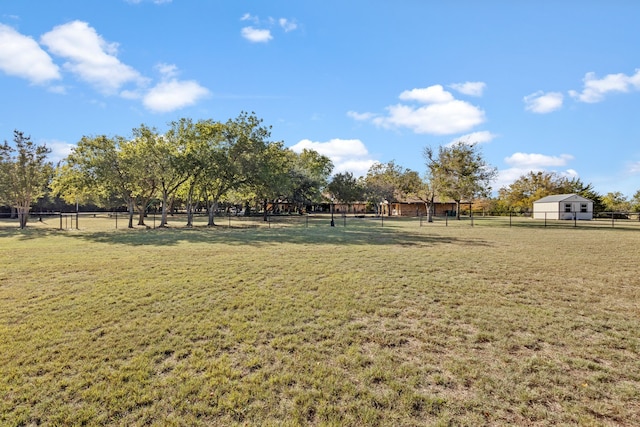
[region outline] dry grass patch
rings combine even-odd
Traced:
[[[474,227],[453,223],[418,228],[415,222],[391,222],[382,227],[364,221],[348,227],[292,227],[249,229],[148,230],[88,232],[68,232],[0,230],[0,337],[0,424],[231,425],[462,425],[557,424],[632,425],[640,416],[640,337],[638,332],[640,291],[634,253],[639,234],[628,230]]]

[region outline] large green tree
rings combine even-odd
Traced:
[[[290,173],[293,167],[294,159],[289,150],[286,150],[281,142],[273,142],[267,144],[256,159],[256,163],[249,178],[249,190],[255,195],[255,199],[262,202],[263,218],[266,222],[268,219],[268,201],[274,202],[281,198],[286,196],[288,192],[292,187],[292,177]]]
[[[461,201],[471,202],[478,197],[487,197],[491,191],[491,183],[497,174],[497,169],[489,165],[483,157],[477,144],[473,143],[469,144],[461,141],[451,145],[439,147],[437,151],[428,146],[423,151],[432,185],[436,187],[440,196],[454,200],[456,204],[456,217],[460,220],[460,205]]]
[[[604,209],[609,212],[627,212],[631,210],[632,205],[630,201],[625,197],[623,193],[618,191],[616,192],[610,192],[606,194],[601,198]]]
[[[354,177],[351,172],[342,172],[334,175],[329,183],[326,190],[331,194],[332,202],[338,201],[349,205],[363,197],[363,188],[358,179]]]
[[[166,227],[168,218],[168,212],[173,203],[173,198],[180,187],[194,174],[198,172],[198,166],[194,158],[187,154],[188,148],[192,145],[195,138],[192,120],[184,118],[171,123],[171,128],[163,135],[154,135],[151,129],[144,127],[140,131],[148,134],[154,141],[147,154],[148,158],[152,156],[158,172],[158,184],[162,201],[162,209],[160,227]]]
[[[53,171],[53,165],[46,159],[51,150],[44,145],[38,145],[31,141],[31,137],[25,135],[22,131],[14,130],[13,146],[6,141],[0,146],[0,204],[5,204],[17,210],[20,229],[26,227],[31,206],[35,201],[44,195]]]
[[[375,162],[369,169],[364,179],[364,183],[365,193],[368,201],[376,207],[376,211],[386,202],[401,201],[418,191],[418,185],[419,175],[414,171],[404,168],[397,164],[393,160],[386,163]],[[386,214],[390,215],[391,213],[388,209]]]
[[[305,205],[322,202],[322,192],[328,184],[328,180],[333,168],[333,164],[329,158],[313,150],[304,149],[300,154],[290,152],[291,159],[291,166],[289,171],[291,188],[289,190],[289,198],[291,202],[297,206],[300,213]]]
[[[226,124],[209,119],[197,121],[194,125],[194,136],[193,143],[187,151],[189,157],[194,159],[188,163],[194,164],[194,171],[190,185],[191,199],[195,190],[206,205],[208,214],[208,226],[215,226],[215,216],[220,200],[232,189],[242,181],[240,162],[239,156],[235,162],[236,140],[225,135]]]
[[[132,176],[135,171],[136,163],[122,155],[121,147],[128,142],[121,136],[109,137],[101,135],[93,137],[83,136],[57,170],[51,186],[55,194],[60,196],[69,203],[86,202],[92,202],[98,205],[113,208],[124,204],[127,208],[129,213],[128,227],[133,229],[133,217],[135,210],[135,200]]]
[[[183,165],[190,169],[187,179],[179,188],[184,196],[187,210],[187,226],[191,227],[193,223],[193,212],[196,205],[199,201],[204,201],[209,214],[209,226],[215,225],[214,218],[218,200],[234,180],[234,171],[226,167],[229,163],[223,145],[223,124],[209,119],[196,122],[183,122],[182,132],[187,136],[184,155]]]
[[[230,185],[227,191],[233,190],[237,194],[241,194],[244,200],[255,200],[262,204],[265,222],[267,218],[267,208],[269,200],[274,200],[285,194],[290,185],[290,178],[288,174],[291,163],[291,157],[287,154],[282,142],[275,142],[269,141],[271,134],[271,127],[263,125],[263,120],[259,118],[253,113],[242,112],[236,119],[227,121],[223,129],[223,149],[225,167],[229,171],[224,173],[228,176]]]
[[[119,155],[123,161],[127,168],[130,188],[135,201],[138,212],[138,225],[145,226],[144,218],[147,212],[158,193],[161,188],[162,172],[162,166],[158,161],[159,157],[156,153],[158,150],[158,142],[159,136],[157,131],[142,124],[139,128],[133,129],[133,138],[125,141],[121,144]]]

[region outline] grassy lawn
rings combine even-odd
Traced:
[[[32,224],[24,231],[0,225],[0,425],[437,425],[635,425],[640,417],[640,282],[637,258],[640,229],[510,226],[469,226],[468,221],[430,224],[420,227],[416,221],[351,221],[347,227],[329,227],[325,220],[305,225],[243,228],[226,227],[187,229],[118,229],[61,231]]]

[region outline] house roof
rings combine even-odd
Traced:
[[[424,204],[424,200],[418,198],[412,197],[407,197],[400,200],[396,200],[391,203],[396,203],[417,204]],[[436,196],[434,199],[434,203],[439,204],[450,204],[455,203],[455,201],[451,199],[442,199]],[[460,202],[463,203],[470,203],[468,202]]]
[[[535,203],[549,203],[566,201],[570,199],[573,201],[592,201],[592,200],[585,198],[574,193],[570,194],[566,194],[552,195],[544,197],[534,202]]]

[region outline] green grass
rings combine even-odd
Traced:
[[[545,228],[527,224],[510,228],[506,222],[455,222],[418,225],[417,221],[354,221],[332,228],[324,220],[308,226],[236,227],[148,230],[58,231],[34,225],[23,231],[0,226],[0,425],[514,425],[633,425],[640,417],[640,282],[637,264],[638,229],[557,226]]]

